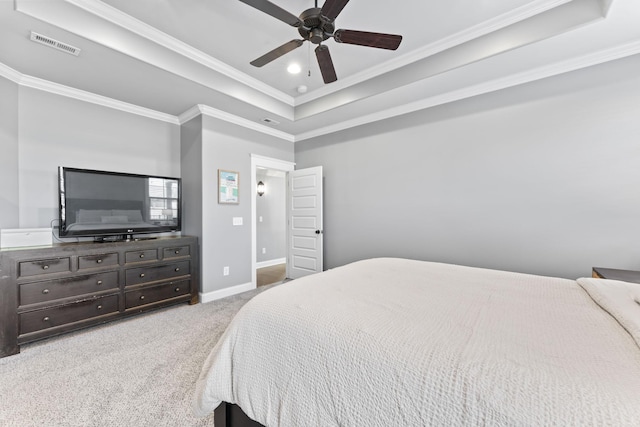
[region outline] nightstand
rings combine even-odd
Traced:
[[[640,271],[636,271],[615,269],[608,268],[592,267],[592,277],[606,279],[623,281],[636,283],[640,283]]]

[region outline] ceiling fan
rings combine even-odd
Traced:
[[[392,50],[396,50],[402,39],[402,35],[397,35],[350,30],[341,29],[335,30],[334,22],[349,0],[327,0],[321,8],[317,8],[317,0],[314,8],[307,9],[297,17],[267,0],[239,0],[242,2],[290,25],[297,28],[302,39],[294,39],[282,45],[249,63],[257,67],[261,67],[299,47],[306,41],[319,45],[315,50],[324,83],[330,83],[336,81],[337,77],[328,47],[321,43],[331,37],[337,42]]]

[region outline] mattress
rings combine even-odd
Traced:
[[[361,261],[275,287],[256,296],[240,310],[207,359],[196,385],[194,411],[201,416],[209,415],[222,401],[238,404],[249,417],[267,426],[412,426],[435,425],[638,425],[640,418],[640,347],[628,329],[634,328],[628,317],[640,319],[640,304],[626,306],[626,320],[616,318],[615,310],[593,299],[604,287],[594,279],[571,280],[403,259],[384,258]]]

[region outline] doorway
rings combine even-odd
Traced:
[[[294,163],[252,154],[251,159],[251,179],[254,197],[252,205],[252,282],[254,289],[258,284],[258,269],[278,266],[286,268],[287,251],[286,240],[286,173],[294,170]],[[260,246],[258,242],[258,231],[264,231],[262,226],[273,223],[277,224],[271,231],[275,236],[278,221],[280,222],[282,231],[283,253],[274,245],[275,241],[263,240],[261,235]],[[258,195],[257,186],[260,181],[259,176],[267,176],[267,181],[262,180],[265,185],[263,196]],[[280,221],[278,212],[280,208],[278,198],[282,199],[282,216]],[[279,177],[282,177],[282,188],[278,185]],[[266,215],[261,209],[271,204],[272,208],[266,207]],[[258,214],[260,208],[262,215]]]
[[[286,231],[286,172],[258,166],[256,171],[257,195],[255,204],[257,217],[256,230],[256,269],[257,277],[256,286],[262,286],[282,282],[286,279],[287,248]]]

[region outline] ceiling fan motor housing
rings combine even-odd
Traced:
[[[319,44],[330,37],[333,33],[335,29],[334,21],[322,15],[320,8],[313,8],[303,11],[299,18],[304,24],[297,29],[303,38],[315,44]]]

